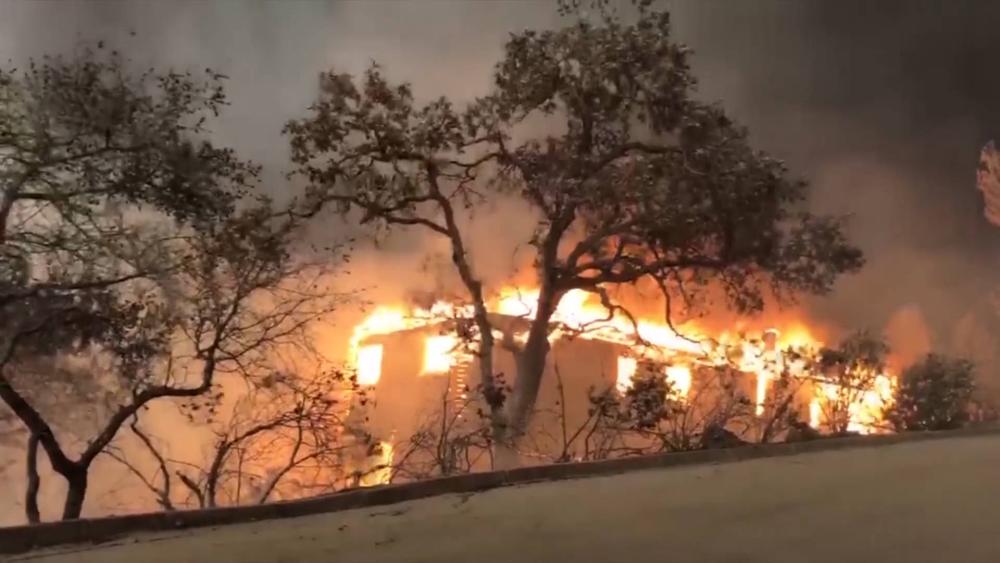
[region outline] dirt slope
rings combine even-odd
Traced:
[[[242,562],[432,563],[559,562],[839,562],[1000,562],[1000,435],[989,435],[807,454],[726,464],[655,470],[494,490],[473,495],[450,495],[378,508],[167,534],[149,534],[100,546],[70,547],[21,555],[12,559],[45,562]]]

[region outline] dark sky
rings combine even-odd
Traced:
[[[881,327],[901,307],[915,304],[927,319],[939,344],[947,344],[958,317],[981,306],[985,293],[999,282],[1000,232],[984,222],[974,180],[978,149],[992,136],[1000,137],[1000,2],[963,0],[753,0],[683,0],[666,3],[674,13],[676,35],[695,50],[694,62],[704,99],[719,100],[752,131],[756,143],[790,163],[794,172],[813,182],[815,208],[853,214],[852,235],[870,255],[866,271],[840,284],[834,296],[811,305],[818,315],[844,326]],[[356,72],[374,59],[384,63],[391,76],[412,81],[418,96],[449,95],[462,100],[483,92],[507,31],[556,24],[554,8],[541,1],[228,2],[7,2],[0,3],[0,59],[67,50],[82,40],[106,39],[140,61],[179,66],[212,66],[230,75],[233,106],[216,129],[218,136],[269,167],[275,179],[285,161],[285,143],[278,133],[284,121],[299,114],[313,96],[317,72],[333,65]]]
[[[1000,3],[983,1],[808,1],[732,2],[728,1],[677,2],[677,33],[695,49],[705,95],[720,99],[750,127],[756,139],[813,183],[817,207],[852,213],[855,238],[869,254],[869,264],[862,274],[841,284],[834,298],[815,305],[820,311],[844,324],[879,326],[895,309],[910,302],[919,306],[936,330],[938,338],[946,341],[955,319],[977,305],[983,294],[997,282],[1000,235],[982,219],[980,195],[973,188],[978,149],[1000,130]]]

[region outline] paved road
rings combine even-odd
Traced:
[[[1000,436],[992,435],[819,453],[718,465],[641,471],[623,475],[530,485],[469,495],[451,495],[372,509],[167,534],[152,534],[101,546],[23,555],[14,560],[117,563],[147,562],[274,563],[309,562],[366,563],[632,562],[723,562],[727,563],[830,562],[929,562],[994,563],[1000,561]]]

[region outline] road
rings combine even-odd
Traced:
[[[135,562],[286,563],[303,561],[349,563],[479,563],[522,562],[599,563],[690,562],[760,563],[793,562],[931,562],[996,563],[1000,558],[1000,436],[989,435],[806,454],[725,464],[639,471],[620,475],[513,487],[469,495],[449,495],[388,506],[292,519],[141,536],[99,546],[63,548],[17,556],[14,561],[129,563]]]

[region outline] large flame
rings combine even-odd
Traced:
[[[380,377],[383,352],[383,345],[379,344],[371,344],[359,348],[356,355],[357,373],[357,380],[358,384],[366,386],[372,386],[376,384]]]
[[[738,370],[754,375],[756,380],[756,413],[763,414],[772,380],[785,371],[796,377],[817,377],[807,372],[805,360],[790,357],[786,362],[784,350],[818,350],[821,346],[809,326],[797,320],[781,323],[780,331],[773,328],[764,331],[761,339],[746,338],[745,331],[722,331],[712,335],[691,323],[679,327],[651,318],[633,318],[621,313],[611,314],[591,293],[575,290],[564,294],[551,318],[554,328],[549,337],[553,341],[566,335],[626,345],[637,352],[618,359],[616,386],[622,393],[630,387],[638,365],[637,357],[656,360],[667,366],[665,374],[675,395],[682,398],[687,396],[692,386],[692,365],[730,365],[733,359],[727,356],[727,350],[740,350],[736,363]],[[358,370],[359,384],[376,385],[381,373],[382,345],[364,344],[370,337],[433,325],[452,318],[472,318],[471,306],[438,301],[429,308],[378,307],[355,328],[350,344],[350,353]],[[886,374],[878,374],[874,389],[865,391],[857,402],[851,405],[849,430],[864,433],[876,432],[882,425],[883,413],[891,398],[894,379]],[[441,374],[468,360],[468,354],[461,352],[457,336],[433,334],[426,339],[421,374]],[[503,315],[531,319],[536,316],[539,290],[530,288],[506,287],[487,305],[490,310]],[[809,406],[810,424],[818,429],[823,423],[823,405],[832,400],[837,390],[835,383],[821,381]],[[523,341],[525,333],[513,336]]]
[[[453,355],[458,345],[458,338],[452,335],[438,335],[429,337],[426,339],[422,374],[435,374],[448,373],[454,364],[455,359]]]

